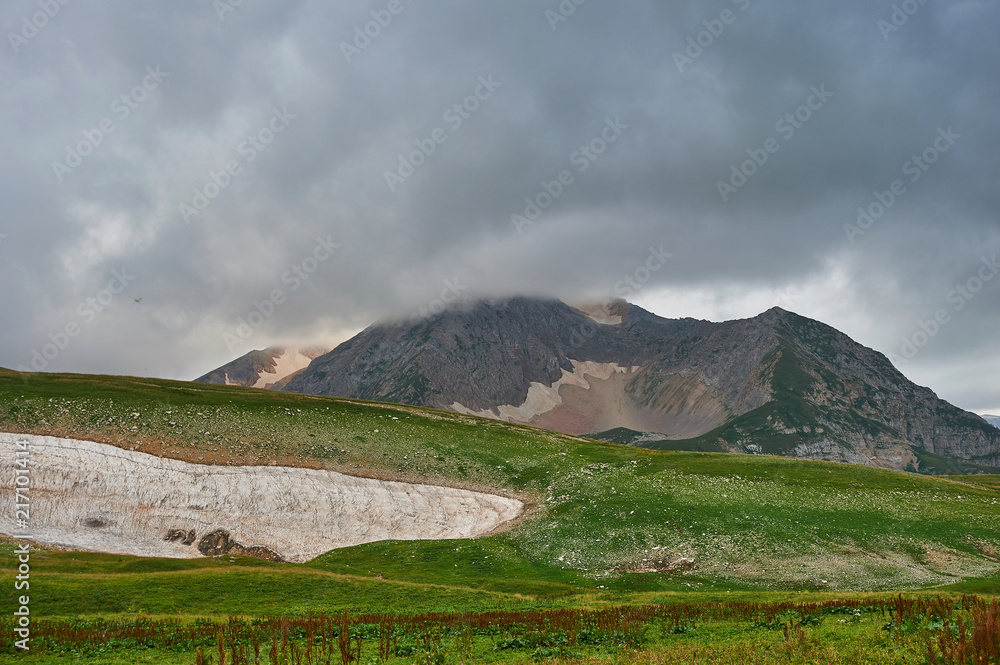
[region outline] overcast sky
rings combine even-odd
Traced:
[[[8,0],[2,8],[0,139],[0,366],[190,379],[254,348],[282,342],[339,341],[379,318],[410,315],[442,298],[538,294],[574,301],[620,295],[663,316],[721,319],[753,316],[775,305],[824,321],[890,356],[906,375],[968,410],[1000,413],[1000,167],[1000,5],[988,0],[905,2],[735,0],[669,2],[388,0],[337,2],[234,0],[118,1]],[[650,252],[673,255],[649,271]]]

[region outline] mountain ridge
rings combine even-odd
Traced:
[[[293,376],[304,369],[314,359],[330,351],[329,347],[313,346],[297,347],[273,346],[265,349],[252,351],[196,379],[195,382],[223,385],[234,385],[267,389],[280,387]]]
[[[623,428],[642,436],[650,447],[777,454],[927,472],[941,472],[941,457],[977,467],[1000,467],[1000,433],[980,417],[942,401],[932,390],[911,383],[883,354],[863,346],[833,327],[775,307],[755,317],[717,323],[690,318],[666,319],[621,300],[577,308],[557,300],[515,297],[462,304],[420,321],[376,323],[288,379],[281,390],[427,406],[523,423],[578,435]]]

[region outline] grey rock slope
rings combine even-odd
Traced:
[[[225,385],[237,385],[246,387],[277,388],[292,375],[302,370],[315,358],[329,351],[329,347],[310,347],[300,348],[275,346],[262,350],[252,351],[196,379],[195,382]]]
[[[493,416],[578,434],[600,432],[613,441],[624,432],[639,434],[649,447],[771,453],[925,471],[978,471],[970,465],[1000,466],[1000,432],[978,416],[955,407],[906,379],[883,355],[857,343],[829,326],[777,308],[751,319],[718,323],[690,319],[666,320],[620,300],[607,303],[598,317],[555,300],[515,298],[469,304],[416,323],[387,323],[372,326],[292,376],[282,389],[310,394],[352,397],[435,407]]]

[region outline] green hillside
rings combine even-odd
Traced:
[[[151,379],[45,374],[28,375],[0,372],[0,430],[90,438],[195,461],[322,466],[358,474],[473,487],[517,495],[532,504],[531,516],[503,533],[454,547],[431,543],[376,543],[329,553],[306,566],[344,574],[382,572],[397,579],[473,586],[507,592],[528,579],[556,586],[644,590],[703,588],[885,590],[945,584],[966,577],[988,577],[999,568],[993,553],[1000,552],[1000,527],[995,518],[998,492],[983,479],[965,482],[860,467],[773,457],[644,450],[427,409]]]
[[[225,663],[306,662],[350,662],[340,655],[358,647],[364,663],[462,662],[529,663],[560,657],[599,662],[918,663],[930,641],[946,637],[960,615],[984,631],[995,625],[982,600],[957,595],[1000,591],[1000,528],[995,517],[1000,477],[982,475],[950,479],[777,457],[647,450],[427,409],[151,379],[47,374],[24,375],[0,369],[0,431],[82,437],[197,462],[324,467],[361,475],[462,486],[519,496],[532,506],[527,517],[501,533],[472,540],[378,542],[331,551],[303,565],[244,558],[156,559],[40,548],[31,558],[32,663],[184,664]],[[10,539],[0,537],[7,606],[16,607],[16,559]],[[0,663],[23,661],[24,654],[9,643],[0,647]],[[0,617],[0,631],[12,635],[14,622]],[[922,594],[897,597],[906,588]]]

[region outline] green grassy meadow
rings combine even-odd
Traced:
[[[329,552],[305,564],[274,563],[238,557],[168,560],[43,549],[32,554],[32,612],[37,621],[133,621],[140,617],[186,625],[197,620],[227,624],[231,618],[380,615],[479,614],[499,611],[529,613],[680,604],[886,601],[900,592],[925,596],[995,593],[1000,584],[1000,476],[937,477],[786,458],[640,449],[429,409],[151,379],[49,374],[20,374],[0,369],[0,431],[90,439],[194,462],[308,466],[373,477],[456,486],[513,495],[530,504],[529,516],[501,532],[471,541],[381,541]],[[560,657],[679,662],[923,662],[927,627],[893,637],[883,629],[886,620],[868,615],[842,624],[835,616],[785,633],[714,615],[689,632],[659,634],[659,619],[649,619],[649,641],[545,646],[539,637],[530,648],[495,649],[501,634],[448,634],[439,651],[449,651],[448,662],[522,662]],[[175,652],[152,639],[148,653],[126,646],[101,654],[66,646],[73,640],[54,637],[51,646],[28,656],[39,663],[195,662],[195,642]],[[15,604],[13,541],[2,546],[7,606]],[[883,654],[887,660],[845,660],[853,645]],[[430,647],[393,658],[401,662],[432,662]],[[0,664],[15,657],[13,647],[0,650]],[[424,627],[402,636],[434,638]],[[369,635],[365,660],[378,654]],[[782,648],[788,660],[772,660]]]

